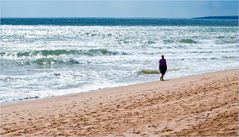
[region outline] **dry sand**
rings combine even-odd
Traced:
[[[228,70],[219,72],[181,78],[160,82],[160,81],[113,88],[102,89],[102,90],[56,97],[45,99],[41,99],[33,101],[23,101],[11,104],[1,105],[1,124],[0,131],[1,135],[33,135],[50,136],[54,135],[67,136],[114,136],[118,135],[131,136],[147,136],[151,135],[156,136],[165,135],[188,136],[186,135],[201,136],[238,136],[238,85],[239,75],[238,70]]]

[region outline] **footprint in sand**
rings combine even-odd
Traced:
[[[160,131],[163,132],[169,132],[173,131],[173,130],[167,127],[164,128]]]

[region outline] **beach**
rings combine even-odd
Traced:
[[[1,104],[1,126],[0,130],[1,136],[78,136],[158,136],[163,135],[190,136],[238,136],[238,90],[239,71],[235,69],[229,70],[171,79],[164,81],[157,81],[111,88],[106,88],[94,91],[80,93],[41,99],[20,101],[15,103]]]

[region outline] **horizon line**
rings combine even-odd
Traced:
[[[239,15],[224,15],[226,16],[222,15],[224,16],[204,16],[188,17],[0,17],[2,19],[7,18],[11,19],[12,18],[27,19],[29,18],[36,19],[40,18],[43,19],[56,19],[71,18],[86,18],[90,19],[90,18],[94,19],[92,18],[97,19],[194,19],[201,18],[216,17],[235,17],[239,18]]]

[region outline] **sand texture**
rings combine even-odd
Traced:
[[[41,99],[33,101],[23,101],[11,104],[1,105],[1,121],[0,134],[6,136],[17,135],[26,136],[30,135],[53,136],[117,136],[154,136],[167,135],[186,136],[190,135],[195,136],[238,136],[238,90],[239,70],[228,70],[219,72],[211,73],[168,80],[163,82],[159,81],[120,87],[103,89],[86,93],[73,94],[45,99]]]

